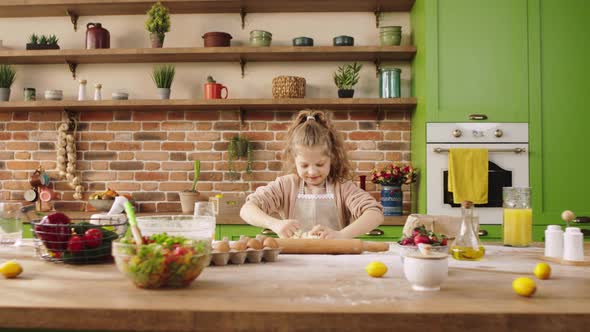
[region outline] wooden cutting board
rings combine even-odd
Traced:
[[[281,254],[359,254],[365,251],[374,252],[389,251],[389,243],[364,241],[356,239],[301,239],[276,239],[279,245],[282,249]]]

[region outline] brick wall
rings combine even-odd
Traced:
[[[73,200],[73,191],[65,180],[56,180],[56,146],[57,127],[63,115],[58,112],[35,113],[17,112],[0,114],[0,201],[23,202],[23,191],[30,188],[28,177],[41,164],[50,174],[57,197],[53,203],[56,210],[71,211],[93,210],[85,201],[94,191],[103,191],[109,187],[121,193],[131,193],[137,202],[141,212],[180,212],[178,192],[190,188],[192,179],[192,160],[201,160],[201,177],[197,188],[202,195],[209,196],[217,193],[250,192],[276,178],[281,170],[280,156],[287,127],[293,112],[246,112],[244,124],[240,125],[239,112],[217,111],[186,112],[182,111],[158,112],[90,112],[80,114],[77,138],[78,170],[86,190],[83,201]],[[387,112],[377,126],[376,112],[335,112],[334,117],[336,126],[344,136],[349,153],[358,174],[366,174],[376,163],[390,161],[410,162],[410,113]],[[242,172],[235,181],[227,170],[227,141],[238,132],[251,139],[254,147],[254,161],[252,174]],[[404,212],[410,212],[410,188],[404,188]],[[367,183],[367,189],[377,198],[379,189],[372,183]],[[235,162],[237,169],[245,169],[246,161]]]

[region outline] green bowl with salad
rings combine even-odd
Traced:
[[[112,254],[118,269],[128,277],[137,287],[150,289],[167,287],[174,288],[188,287],[201,273],[209,263],[211,250],[211,240],[205,239],[200,240],[190,239],[180,236],[172,236],[162,233],[143,238],[143,244],[138,246],[133,238],[127,237],[112,242]]]

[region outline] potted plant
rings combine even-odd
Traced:
[[[164,6],[159,2],[155,3],[147,13],[148,17],[145,23],[146,28],[150,33],[151,44],[153,48],[159,48],[163,47],[164,37],[165,39],[165,33],[169,31],[170,25],[170,17],[168,8]]]
[[[240,159],[242,157],[246,157],[247,161],[246,172],[251,174],[253,161],[252,154],[252,147],[251,143],[248,138],[242,137],[237,135],[233,136],[228,145],[228,169],[231,175],[235,175],[236,173],[233,162]]]
[[[359,73],[363,65],[356,62],[342,66],[339,66],[337,71],[333,74],[334,81],[339,90],[338,89],[338,94],[339,98],[352,98],[354,94],[354,90],[353,87],[358,83],[359,77]]]
[[[161,99],[170,99],[171,87],[175,74],[175,69],[174,65],[163,65],[159,66],[155,66],[153,70],[152,78],[158,89],[158,94]]]
[[[39,36],[35,34],[29,35],[29,41],[26,45],[26,49],[29,50],[53,49],[60,49],[59,45],[57,44],[59,39],[53,34],[48,36],[42,35]]]
[[[0,67],[0,101],[8,101],[10,96],[10,87],[14,82],[16,74],[16,71],[13,66],[9,65],[2,64]]]
[[[379,168],[376,168],[371,171],[371,178],[372,182],[381,185],[381,200],[384,210],[384,215],[389,216],[397,216],[402,215],[403,209],[403,194],[401,188],[402,184],[410,184],[416,181],[418,170],[409,165],[400,165],[392,163]]]
[[[197,186],[200,175],[200,161],[195,159],[194,164],[194,169],[193,182],[192,186],[190,190],[181,192],[179,193],[181,204],[181,208],[183,213],[190,213],[194,211],[195,202],[197,201],[200,193],[197,190]]]

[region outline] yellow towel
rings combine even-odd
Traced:
[[[469,200],[476,204],[486,204],[488,201],[488,149],[449,149],[448,168],[448,190],[453,193],[453,197],[454,203],[460,203],[465,200]]]

